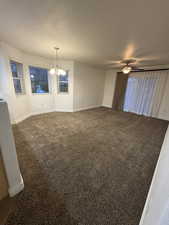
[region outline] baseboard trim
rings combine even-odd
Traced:
[[[103,105],[93,105],[91,106],[83,107],[76,109],[74,109],[74,112],[76,112],[90,109],[98,108],[102,106]]]
[[[51,109],[53,110],[48,110],[41,112],[32,112],[30,116],[39,115],[49,113],[57,111],[55,110]]]
[[[16,124],[30,117],[32,114],[28,114],[24,116],[23,116],[18,119],[16,119],[16,120],[12,122],[12,124]]]
[[[24,120],[32,116],[43,114],[57,111],[55,110],[46,110],[48,111],[38,112],[33,112],[24,116],[20,117],[22,118],[16,119],[16,120],[12,122],[12,124],[16,124],[23,121]]]
[[[11,197],[13,197],[19,193],[24,189],[24,183],[22,177],[21,178],[20,182],[15,185],[16,186],[10,187],[8,190],[10,198]]]
[[[62,109],[56,109],[55,112],[73,112],[73,110],[69,109],[64,110]]]
[[[86,110],[91,109],[102,107],[102,105],[93,105],[91,106],[83,107],[76,109],[72,110],[74,109],[65,109],[67,110],[63,109],[48,110],[41,112],[33,112],[22,117],[18,119],[17,119],[13,122],[12,123],[12,124],[16,124],[32,116],[39,115],[47,113],[56,112],[75,112],[82,111]],[[109,106],[104,106],[107,107]],[[111,108],[110,106],[109,108]]]
[[[47,113],[56,112],[73,112],[73,110],[72,110],[67,109],[69,110],[56,109],[52,110],[54,109],[50,110],[48,110],[41,112],[33,112],[24,116],[20,117],[22,118],[17,119],[14,121],[12,121],[12,124],[16,124],[32,116],[39,115]]]
[[[108,108],[112,108],[112,106],[104,104],[101,106]]]

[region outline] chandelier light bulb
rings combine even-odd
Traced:
[[[55,68],[51,68],[49,72],[50,72],[51,75],[55,75],[56,73],[56,69]]]
[[[66,75],[66,71],[64,70],[59,68],[58,71],[58,75],[66,76],[64,75]]]

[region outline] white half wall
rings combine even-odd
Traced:
[[[103,101],[102,105],[106,107],[112,108],[113,99],[115,90],[115,86],[116,82],[117,71],[113,70],[107,70],[106,73],[104,88],[104,92]]]
[[[11,126],[9,118],[8,108],[6,102],[2,101],[0,101],[0,148],[0,152],[1,150],[3,160],[9,188],[8,190],[9,194],[11,197],[15,195],[21,191],[24,187],[24,185],[19,166],[16,151],[13,135]]]
[[[77,111],[92,108],[98,107],[102,105],[102,103],[104,88],[105,74],[104,70],[98,69],[95,68],[85,64],[77,62],[75,62],[74,65],[74,111]]]
[[[146,202],[142,216],[140,223],[140,225],[168,225],[169,223],[169,171],[169,127],[168,127],[162,147],[161,151],[156,167],[152,181],[151,185]]]

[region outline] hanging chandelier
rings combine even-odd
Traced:
[[[58,58],[58,54],[59,48],[55,47],[54,46],[55,54],[55,61],[54,66],[50,69],[49,73],[52,75],[66,75],[66,71],[60,68],[57,64]]]

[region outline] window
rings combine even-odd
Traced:
[[[66,74],[62,74],[58,75],[58,92],[61,93],[68,93],[68,71],[66,71]]]
[[[48,83],[48,70],[43,68],[41,68],[30,66],[29,69],[30,73],[31,85],[32,89],[32,93],[47,93],[49,92]]]
[[[24,94],[25,92],[24,82],[23,75],[23,64],[16,62],[11,60],[10,63],[12,74],[14,86],[15,92],[17,94]]]

